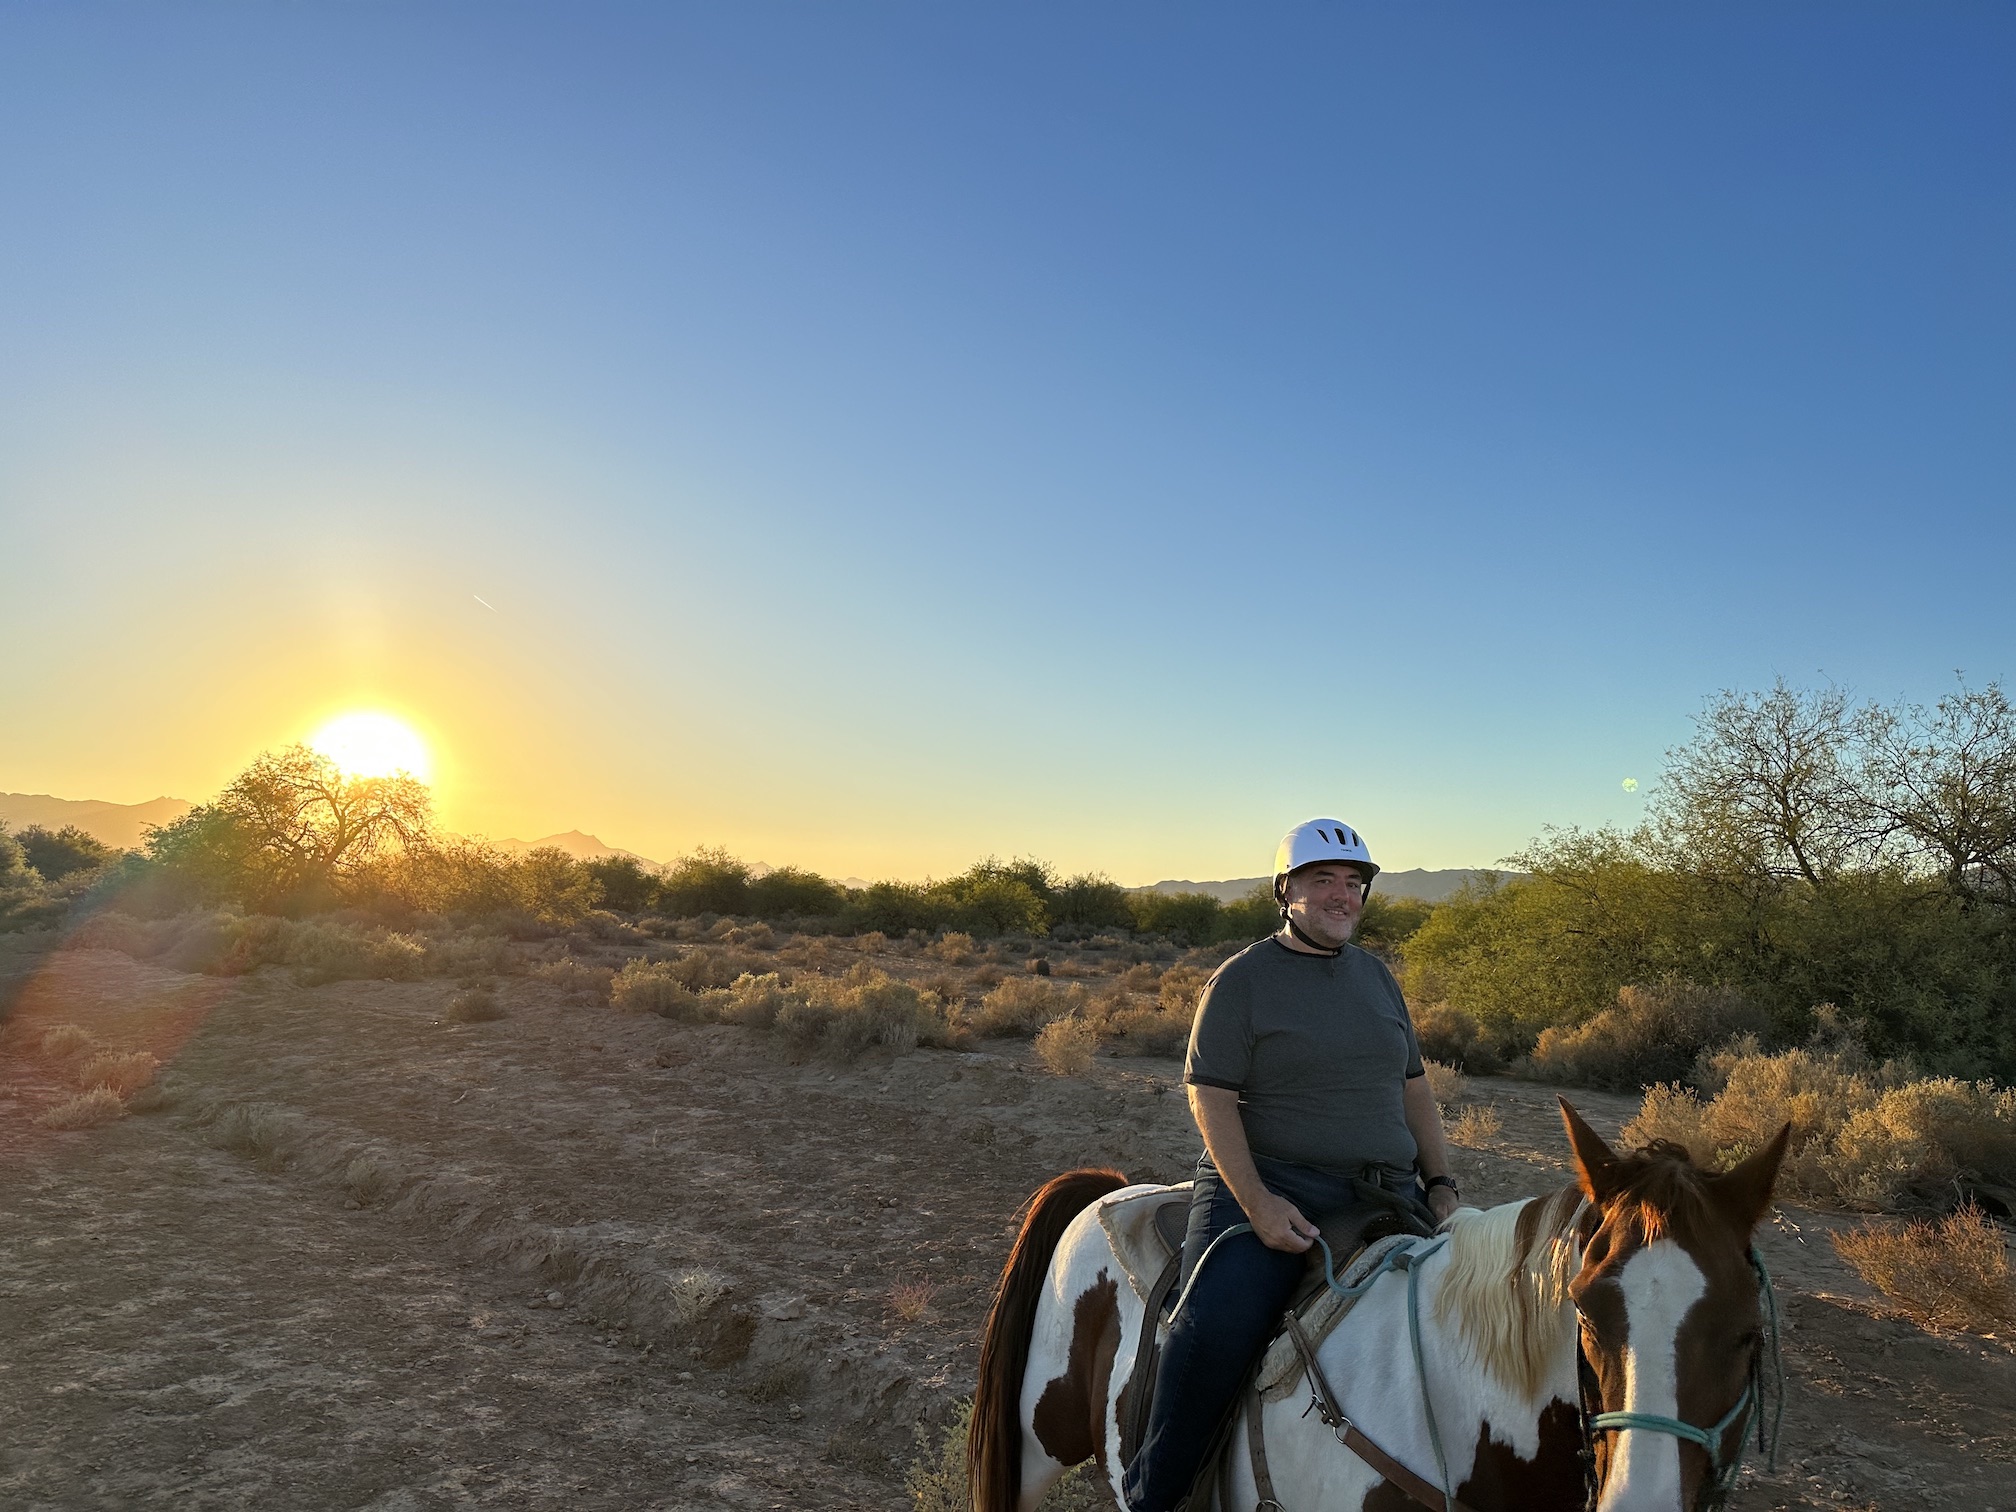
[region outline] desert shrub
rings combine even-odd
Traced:
[[[653,907],[659,890],[660,877],[635,857],[622,854],[586,860],[581,863],[583,870],[598,884],[600,900],[608,908],[625,913],[642,913]]]
[[[1616,1003],[1578,1026],[1552,1026],[1542,1031],[1530,1060],[1534,1074],[1551,1082],[1629,1092],[1657,1082],[1686,1081],[1703,1052],[1745,1033],[1758,1033],[1768,1028],[1768,1016],[1735,992],[1670,978],[1652,987],[1626,986],[1619,991]]]
[[[805,1002],[805,992],[788,984],[778,973],[751,974],[744,973],[727,988],[707,992],[703,1007],[708,1016],[727,1022],[762,1029],[772,1028],[783,1009],[789,1004]]]
[[[87,1060],[78,1073],[78,1085],[85,1090],[102,1087],[112,1092],[123,1101],[153,1082],[160,1068],[160,1060],[149,1051],[139,1050],[129,1052],[103,1051]]]
[[[99,1047],[97,1038],[75,1023],[58,1023],[44,1030],[40,1037],[39,1045],[43,1054],[60,1059],[74,1058],[95,1052]]]
[[[1863,1279],[1896,1302],[1907,1315],[1924,1325],[1989,1333],[2016,1320],[2016,1288],[2012,1288],[2006,1245],[1998,1225],[1978,1208],[1968,1205],[1939,1220],[1898,1224],[1866,1223],[1853,1230],[1829,1235],[1836,1250]]]
[[[445,1017],[449,1022],[464,1023],[489,1022],[505,1018],[505,1013],[493,990],[478,987],[465,990],[455,995],[445,1012]]]
[[[1421,1054],[1474,1074],[1487,1074],[1502,1069],[1502,1062],[1482,1039],[1480,1026],[1467,1014],[1446,1004],[1429,1004],[1410,1014]]]
[[[1472,1105],[1460,1110],[1447,1126],[1447,1136],[1452,1143],[1469,1148],[1479,1148],[1487,1145],[1502,1133],[1503,1118],[1496,1106]]]
[[[411,980],[421,977],[427,962],[427,945],[419,938],[408,934],[362,929],[351,925],[321,921],[284,922],[277,941],[283,963],[294,967],[303,982],[320,983],[354,979]]]
[[[168,921],[141,919],[120,910],[107,908],[99,911],[70,933],[67,943],[71,948],[112,950],[139,960],[151,959],[163,949],[172,926]]]
[[[751,950],[766,951],[776,948],[777,937],[770,925],[760,920],[749,924],[732,924],[727,928],[711,935],[723,945],[742,947]]]
[[[929,954],[954,966],[965,966],[971,963],[975,955],[976,943],[972,934],[958,931],[944,932],[926,948]]]
[[[1203,988],[1210,978],[1211,973],[1196,965],[1178,964],[1161,973],[1157,989],[1159,1007],[1164,1014],[1181,1017],[1187,1022],[1195,1013]]]
[[[903,1322],[917,1322],[926,1315],[937,1292],[937,1285],[926,1277],[894,1282],[889,1289],[890,1310]]]
[[[1727,1163],[1759,1149],[1786,1122],[1793,1124],[1791,1147],[1780,1178],[1780,1190],[1809,1199],[1878,1211],[1943,1199],[1957,1176],[1975,1176],[2006,1185],[2016,1178],[2016,1090],[1948,1078],[1910,1079],[1893,1065],[1873,1066],[1856,1052],[1798,1049],[1775,1055],[1754,1054],[1717,1056],[1721,1091],[1705,1101],[1693,1091],[1670,1085],[1654,1086],[1624,1134],[1631,1141],[1667,1138],[1686,1145],[1699,1163]]]
[[[124,1116],[125,1105],[116,1093],[104,1086],[77,1094],[53,1105],[38,1115],[35,1121],[41,1127],[59,1130],[74,1130],[92,1127],[112,1122]]]
[[[249,1103],[220,1108],[198,1122],[208,1142],[216,1147],[242,1154],[273,1171],[284,1167],[306,1143],[306,1133],[297,1117],[271,1104]]]
[[[702,1321],[729,1293],[732,1284],[724,1277],[706,1269],[691,1269],[681,1273],[669,1283],[668,1293],[674,1320],[682,1326],[689,1327]]]
[[[677,859],[665,868],[658,885],[654,906],[657,911],[671,917],[691,917],[702,914],[747,914],[750,867],[718,848],[699,847],[692,855]]]
[[[640,944],[646,937],[643,933],[606,908],[591,908],[573,927],[571,933],[575,936],[606,944]]]
[[[1366,898],[1354,939],[1365,948],[1377,951],[1391,951],[1403,946],[1426,923],[1435,906],[1421,899],[1389,897],[1375,889]]]
[[[1080,930],[1132,927],[1133,917],[1126,890],[1101,874],[1082,874],[1057,883],[1047,901],[1052,926]]]
[[[611,1001],[616,1008],[628,1012],[647,1012],[666,1017],[689,1016],[694,1010],[695,994],[681,977],[674,962],[633,960],[612,976]]]
[[[1168,893],[1150,891],[1129,894],[1129,903],[1135,930],[1141,934],[1163,935],[1185,946],[1205,945],[1216,937],[1223,906],[1216,897],[1202,892]]]
[[[694,992],[727,987],[744,974],[761,974],[768,965],[758,954],[728,946],[697,946],[686,951],[677,959],[666,964],[674,979]]]
[[[1244,897],[1222,904],[1215,929],[1215,940],[1223,942],[1251,942],[1264,939],[1280,928],[1279,907],[1273,896],[1271,880],[1259,884]]]
[[[1030,1037],[1048,1023],[1082,1008],[1088,998],[1082,986],[1059,984],[1044,978],[1024,976],[1007,978],[985,995],[971,1026],[976,1033],[993,1037]]]
[[[601,900],[601,885],[586,865],[556,847],[537,847],[517,859],[513,872],[513,903],[542,924],[565,929],[579,923]]]
[[[1433,1097],[1437,1104],[1446,1108],[1464,1096],[1468,1090],[1468,1079],[1458,1069],[1435,1060],[1430,1059],[1423,1062],[1424,1070]]]
[[[612,968],[580,962],[567,955],[556,960],[541,963],[531,968],[530,976],[556,986],[570,997],[588,1001],[609,1001],[612,997],[617,974]]]
[[[77,874],[91,871],[116,858],[119,852],[76,826],[66,826],[53,832],[41,826],[29,826],[13,834],[13,839],[24,855],[26,861],[45,881],[56,882]]]
[[[847,891],[837,883],[813,872],[784,866],[752,880],[746,884],[746,910],[760,918],[775,920],[832,918],[841,914],[847,903]]]
[[[506,974],[511,968],[510,941],[502,934],[463,928],[427,940],[424,966],[426,974],[434,976],[494,976]]]
[[[796,1054],[816,1053],[841,1061],[851,1060],[869,1048],[879,1046],[902,1052],[924,1043],[947,1043],[948,1026],[927,997],[915,987],[862,963],[839,979],[814,979],[802,997],[795,995],[781,1003],[773,1024],[776,1032]]]
[[[1114,984],[1118,990],[1131,993],[1152,993],[1157,991],[1163,974],[1163,968],[1151,962],[1139,962],[1129,966],[1116,977]]]
[[[1039,1062],[1052,1073],[1062,1076],[1081,1076],[1090,1068],[1099,1044],[1099,1031],[1093,1024],[1082,1018],[1060,1018],[1049,1021],[1035,1036],[1033,1049]]]
[[[1100,1038],[1112,1052],[1124,1055],[1174,1055],[1182,1052],[1188,1040],[1193,1015],[1187,1012],[1169,1013],[1157,1005],[1143,1004],[1124,995],[1108,993],[1096,998],[1086,1010],[1086,1018],[1096,1026]]]

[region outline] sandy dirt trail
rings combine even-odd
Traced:
[[[183,975],[106,951],[67,950],[42,963],[0,1047],[0,1505],[8,1508],[903,1507],[902,1469],[971,1383],[978,1329],[1018,1203],[1045,1178],[1075,1164],[1115,1164],[1140,1179],[1180,1180],[1197,1150],[1170,1061],[1101,1059],[1083,1079],[1046,1075],[1019,1044],[791,1066],[759,1033],[620,1014],[519,977],[505,980],[501,1022],[445,1023],[450,984],[355,982],[306,989],[273,968],[233,983]],[[2016,1362],[2006,1341],[1929,1334],[1895,1318],[1837,1261],[1824,1233],[1850,1220],[1788,1209],[1762,1238],[1785,1299],[1790,1396],[1779,1472],[1747,1474],[1737,1508],[2016,1508]],[[160,1046],[167,1106],[100,1129],[54,1134],[31,1119],[68,1089],[34,1039],[57,1021],[81,1024],[109,1044]],[[1505,1125],[1488,1149],[1458,1152],[1466,1199],[1489,1204],[1567,1180],[1551,1088],[1483,1078],[1467,1099],[1496,1105]],[[1577,1094],[1598,1130],[1614,1135],[1634,1100]]]

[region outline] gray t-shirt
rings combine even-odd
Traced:
[[[1412,1167],[1418,1148],[1404,1118],[1403,1080],[1423,1074],[1419,1049],[1401,992],[1382,961],[1349,944],[1336,958],[1296,952],[1270,936],[1224,962],[1206,985],[1194,1020],[1185,1066],[1185,1082],[1237,1091],[1245,1133],[1253,1153],[1307,1165],[1353,1171],[1371,1162]]]

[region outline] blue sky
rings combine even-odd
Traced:
[[[393,709],[435,743],[444,819],[492,835],[579,827],[661,857],[704,843],[850,875],[945,873],[984,853],[1031,853],[1132,881],[1258,873],[1289,822],[1337,811],[1393,866],[1489,863],[1547,824],[1631,822],[1704,696],[1784,678],[1914,699],[2009,675],[2016,149],[2016,14],[1993,6],[1548,6],[706,5],[0,6],[0,524],[9,560],[0,788],[118,799],[208,795],[251,755],[345,706]]]

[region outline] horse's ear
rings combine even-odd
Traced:
[[[1766,1146],[1711,1182],[1710,1191],[1714,1202],[1746,1233],[1753,1229],[1770,1204],[1775,1181],[1788,1146],[1793,1126],[1788,1121]]]
[[[1585,1194],[1599,1207],[1605,1206],[1621,1186],[1618,1160],[1608,1145],[1586,1122],[1566,1099],[1557,1096],[1580,1183]]]

